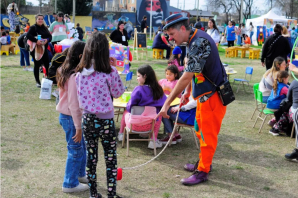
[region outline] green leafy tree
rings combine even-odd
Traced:
[[[92,9],[93,4],[93,0],[76,0],[76,15],[81,16],[88,16],[90,13]],[[58,11],[61,11],[66,14],[72,14],[73,10],[73,0],[60,0],[58,1],[57,2],[57,7]]]

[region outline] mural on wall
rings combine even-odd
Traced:
[[[266,31],[267,33],[266,26],[257,26],[257,40],[258,46],[263,46],[261,45],[265,42],[266,36]]]
[[[108,32],[110,32],[116,29],[119,21],[122,20],[120,21],[126,22],[125,28],[129,35],[133,30],[133,28],[136,24],[136,14],[133,12],[99,12],[95,11],[93,12],[92,13],[92,30],[93,28],[97,28],[101,31]]]
[[[29,20],[29,19],[20,14],[18,15],[16,15],[15,19],[15,23],[13,24],[18,25],[19,25],[21,29],[22,28],[25,28],[26,24]],[[1,14],[1,27],[3,27],[8,30],[10,29],[9,19],[8,15],[4,14]]]
[[[163,0],[152,0],[152,26],[156,29],[161,26],[161,22],[166,19],[169,15],[169,1]],[[140,25],[142,21],[143,17],[143,16],[147,16],[147,25],[150,26],[150,22],[151,4],[151,0],[138,0],[137,3],[137,9],[136,7],[137,13],[137,17],[138,25]]]

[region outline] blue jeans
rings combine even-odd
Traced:
[[[177,116],[177,112],[175,113],[171,113],[171,109],[170,107],[167,113],[170,117],[169,119],[165,118],[162,118],[162,121],[164,125],[165,131],[167,133],[172,133],[174,126],[174,121],[175,121]],[[187,124],[187,123],[183,121],[179,116],[177,122],[183,124]]]
[[[25,60],[26,62],[26,66],[30,66],[29,53],[29,52],[22,48],[20,48],[20,64],[21,66],[25,66]]]
[[[251,32],[250,33],[251,45],[253,42],[252,41],[252,37],[254,33],[253,31]]]
[[[86,174],[85,167],[86,169],[86,148],[84,139],[82,133],[82,138],[81,142],[77,143],[74,142],[72,138],[76,133],[76,131],[73,120],[71,116],[60,113],[59,120],[60,124],[65,132],[67,145],[68,153],[66,164],[64,180],[63,185],[64,188],[73,188],[79,185],[78,177],[84,177]]]

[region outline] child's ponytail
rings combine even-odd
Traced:
[[[279,71],[277,74],[277,76],[274,80],[273,86],[274,94],[276,94],[277,90],[278,82],[281,83],[282,83],[284,78],[288,78],[289,77],[289,73],[286,71]]]

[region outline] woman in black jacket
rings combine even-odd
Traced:
[[[128,46],[128,41],[127,41],[128,39],[127,32],[124,28],[124,23],[123,21],[119,21],[117,29],[112,32],[110,36],[110,38],[113,42],[121,44],[125,46]]]
[[[278,24],[276,24],[274,28],[274,34],[268,37],[265,42],[262,51],[262,52],[261,60],[263,68],[266,64],[266,70],[270,69],[272,67],[274,59],[279,56],[283,57],[286,61],[287,64],[287,53],[288,55],[291,51],[291,49],[288,40],[284,37],[282,35],[282,26]]]
[[[27,38],[34,43],[36,43],[35,47],[30,53],[34,61],[34,76],[36,81],[36,85],[39,89],[41,87],[39,77],[39,70],[40,66],[44,65],[46,69],[46,73],[48,74],[49,62],[48,51],[47,53],[48,42],[51,42],[52,38],[52,37],[48,29],[44,24],[44,16],[41,14],[39,14],[35,16],[36,22],[35,24],[31,26],[27,34]],[[36,60],[35,53],[36,46],[44,46],[44,50],[42,56],[39,60]],[[41,40],[38,40],[38,35],[41,35]]]

